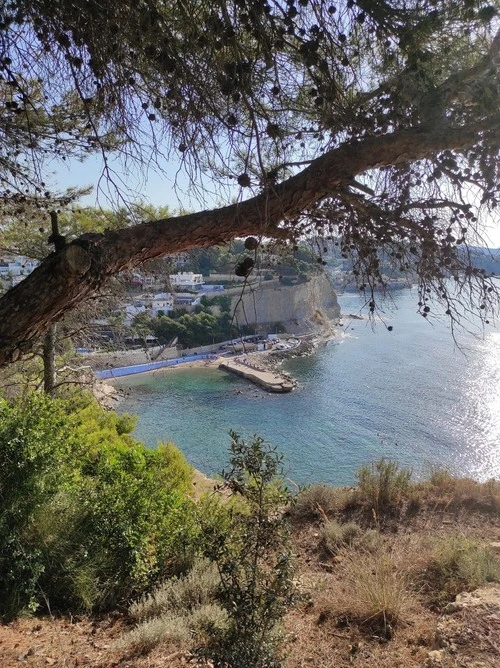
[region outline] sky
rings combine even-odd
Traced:
[[[238,194],[238,188],[227,194],[225,200],[210,190],[210,181],[206,178],[203,200],[200,193],[193,193],[186,175],[182,173],[179,162],[165,163],[163,174],[153,169],[139,172],[125,169],[119,160],[111,160],[110,164],[115,171],[117,185],[128,193],[128,200],[142,201],[157,206],[168,206],[173,213],[180,210],[187,211],[197,211],[229,204]],[[105,180],[100,178],[103,171],[103,164],[99,156],[92,156],[83,162],[72,160],[62,164],[55,165],[51,181],[54,190],[62,191],[66,188],[92,186],[94,192],[82,200],[83,205],[107,208],[122,204],[114,189],[109,190]],[[500,212],[496,218],[485,220],[482,234],[485,245],[491,248],[500,248]]]

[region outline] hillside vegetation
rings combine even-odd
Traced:
[[[194,493],[193,472],[175,445],[163,444],[153,451],[129,436],[135,420],[102,410],[90,397],[79,392],[56,400],[36,393],[12,402],[0,401],[0,577],[2,584],[0,642],[0,665],[17,665],[103,666],[202,665],[249,667],[440,665],[444,666],[496,665],[494,634],[500,609],[498,516],[500,508],[500,483],[493,480],[481,483],[436,470],[427,480],[414,482],[410,471],[384,459],[358,470],[356,487],[340,489],[318,484],[292,495],[281,479],[281,457],[257,436],[248,443],[232,432],[228,466],[219,484],[204,482],[205,492]],[[479,589],[489,602],[471,607],[454,603],[456,595]]]

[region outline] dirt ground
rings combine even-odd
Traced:
[[[383,634],[378,627],[354,623],[342,613],[341,598],[348,593],[338,573],[339,557],[326,555],[319,545],[319,524],[310,523],[294,530],[293,537],[301,586],[304,595],[301,602],[286,617],[286,630],[288,635],[286,668],[346,668],[353,665],[361,668],[386,667],[497,668],[500,664],[500,584],[486,585],[480,597],[472,597],[473,605],[457,605],[446,613],[429,605],[424,585],[420,594],[412,598],[398,627]],[[175,668],[200,665],[188,651],[170,646],[159,646],[147,655],[135,656],[119,646],[119,641],[130,628],[125,611],[97,618],[45,616],[22,619],[0,626],[0,667],[7,668],[16,666],[69,668],[84,666],[95,668]],[[494,543],[500,542],[499,514],[465,507],[452,510],[427,509],[385,522],[384,531],[396,539],[416,541],[431,536],[460,533]],[[351,518],[368,527],[370,520],[366,515]],[[196,485],[206,485],[210,482],[200,478]],[[408,558],[419,558],[409,553]]]

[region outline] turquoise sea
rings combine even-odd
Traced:
[[[119,385],[129,391],[120,409],[138,414],[139,420],[135,434],[153,448],[159,440],[171,440],[181,448],[193,465],[209,475],[220,471],[227,464],[228,432],[231,428],[246,437],[256,433],[273,443],[284,456],[286,474],[299,485],[320,481],[336,484],[351,484],[358,466],[382,456],[394,458],[420,474],[438,466],[483,480],[490,477],[500,478],[500,330],[490,325],[481,338],[459,332],[460,349],[455,345],[451,332],[443,322],[425,320],[416,313],[417,294],[408,289],[392,293],[393,303],[385,306],[384,321],[394,327],[390,333],[381,322],[373,328],[368,319],[356,320],[344,316],[338,339],[322,346],[310,357],[293,359],[285,366],[299,381],[299,388],[290,394],[280,395],[267,394],[244,381],[213,369],[189,369],[144,374],[122,380]],[[355,294],[344,294],[338,298],[344,314],[359,313],[363,300]]]

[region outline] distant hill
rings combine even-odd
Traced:
[[[500,275],[500,248],[492,249],[493,248],[475,247],[469,247],[472,264],[476,267],[484,270],[491,274]]]

